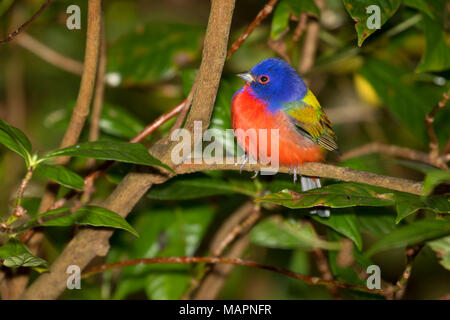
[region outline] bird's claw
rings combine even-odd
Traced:
[[[255,174],[250,178],[254,179],[258,176],[259,172],[258,170],[255,170]]]

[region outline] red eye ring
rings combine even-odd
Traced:
[[[265,75],[261,75],[260,77],[259,75],[258,81],[260,84],[264,84],[268,83],[270,79],[269,76]]]

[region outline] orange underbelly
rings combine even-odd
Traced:
[[[317,162],[323,160],[323,152],[321,148],[310,140],[298,133],[294,126],[282,111],[274,114],[267,110],[264,105],[245,92],[236,95],[232,102],[232,127],[235,131],[236,139],[238,143],[250,156],[259,161],[265,155],[269,158],[278,151],[279,166],[298,166],[305,162]],[[276,133],[272,129],[278,129],[278,140]],[[265,140],[268,143],[260,143]]]

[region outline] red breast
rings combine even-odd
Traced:
[[[264,102],[258,99],[252,94],[248,84],[246,84],[242,90],[235,94],[232,101],[231,117],[233,130],[241,129],[245,132],[253,128],[256,135],[256,139],[251,139],[246,135],[239,131],[235,133],[238,144],[250,155],[255,159],[258,159],[260,137],[265,133],[259,129],[267,129],[267,155],[270,157],[272,151],[271,140],[271,129],[279,129],[279,166],[298,166],[305,162],[317,162],[323,160],[323,150],[313,142],[299,133],[286,114],[281,110],[277,112],[273,113],[269,110]]]

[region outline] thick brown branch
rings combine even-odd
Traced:
[[[301,174],[307,176],[327,178],[331,178],[343,181],[367,184],[413,194],[421,195],[423,187],[422,183],[405,179],[386,176],[376,174],[328,164],[320,163],[304,163],[300,169]],[[239,167],[229,163],[237,163],[237,159],[224,159],[222,164],[182,164],[175,169],[178,174],[184,174],[207,170],[239,170]],[[246,171],[252,171],[261,170],[262,167],[258,164],[246,164],[242,169]],[[279,172],[284,173],[288,173],[290,168],[284,167],[280,167]]]
[[[0,40],[0,44],[3,44],[8,42],[12,40],[18,35],[31,23],[44,11],[51,2],[51,0],[47,0],[33,16],[28,20],[16,29],[15,31],[8,35],[8,37],[2,40]]]
[[[279,273],[304,282],[310,285],[320,285],[355,290],[375,294],[385,295],[382,290],[371,290],[366,287],[360,286],[308,276],[296,273],[289,270],[273,266],[265,265],[252,261],[234,258],[199,257],[163,257],[159,258],[152,258],[131,260],[98,266],[90,269],[83,273],[83,276],[88,276],[115,268],[145,264],[181,264],[204,263],[209,263],[213,264],[222,263],[257,268],[274,272]]]
[[[230,58],[240,47],[247,38],[260,23],[272,12],[274,7],[278,1],[279,0],[270,0],[264,7],[257,15],[255,18],[240,36],[236,41],[232,44],[227,53],[227,58]]]

